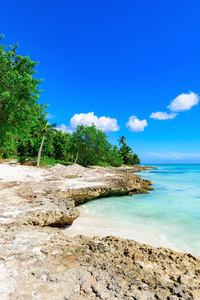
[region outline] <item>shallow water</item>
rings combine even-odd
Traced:
[[[132,238],[144,243],[148,243],[159,246],[161,245],[193,253],[200,256],[200,165],[156,165],[159,169],[137,173],[143,178],[151,180],[155,190],[147,194],[142,194],[130,196],[110,197],[91,201],[83,205],[86,213],[84,222],[88,222],[85,226],[95,233],[96,229],[100,226],[102,230],[111,234],[127,238]]]

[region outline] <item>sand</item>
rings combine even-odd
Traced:
[[[0,164],[0,182],[11,182],[16,181],[20,182],[35,181],[40,181],[46,177],[44,176],[51,175],[51,172],[48,170],[38,168],[29,166],[16,165],[8,164]]]
[[[183,250],[168,242],[162,238],[150,231],[144,230],[138,227],[137,228],[129,227],[125,225],[124,226],[120,224],[116,221],[107,219],[97,214],[93,215],[88,211],[86,205],[82,205],[78,207],[80,212],[80,216],[75,220],[71,226],[63,229],[63,233],[68,236],[73,237],[80,234],[85,235],[91,237],[96,236],[103,237],[112,235],[118,237],[127,239],[131,239],[143,244],[147,244],[156,247],[162,247],[169,248],[175,251],[180,252],[184,252]]]

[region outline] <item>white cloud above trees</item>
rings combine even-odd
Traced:
[[[64,133],[72,133],[72,131],[69,127],[64,124],[61,124],[60,126],[55,129],[60,130]]]
[[[76,114],[70,119],[70,123],[67,127],[65,124],[62,124],[56,129],[71,133],[76,130],[78,125],[84,125],[91,126],[93,123],[98,128],[105,132],[117,132],[120,128],[117,123],[117,119],[104,116],[98,117],[92,112],[84,113]],[[160,111],[151,113],[150,118],[158,120],[171,120],[176,118],[179,112],[190,110],[191,108],[199,103],[199,96],[193,92],[183,93],[177,96],[167,107],[170,111],[169,113]],[[146,119],[140,120],[135,116],[131,115],[126,125],[126,126],[130,131],[135,132],[142,132],[148,124]],[[53,117],[50,114],[49,117]]]
[[[140,132],[145,130],[143,129],[147,126],[148,126],[146,119],[142,120],[139,120],[136,116],[132,115],[134,116],[129,117],[129,121],[127,122],[126,126],[130,131],[135,132]]]
[[[165,120],[172,119],[177,118],[175,117],[179,114],[177,113],[169,113],[169,114],[166,112],[155,112],[157,113],[153,113],[150,115],[150,119],[151,118],[159,120]]]
[[[72,132],[76,129],[78,125],[85,125],[90,126],[93,124],[95,124],[97,128],[98,128],[105,132],[115,132],[119,130],[120,128],[117,123],[117,120],[113,118],[103,116],[98,118],[95,114],[94,116],[94,112],[88,112],[90,113],[85,113],[75,114],[70,120],[70,124],[71,125],[67,126],[63,124],[58,127],[58,130],[62,130],[64,132]]]

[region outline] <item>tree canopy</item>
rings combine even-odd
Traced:
[[[38,63],[30,60],[29,56],[22,56],[17,54],[18,44],[9,47],[0,44],[0,122],[0,145],[4,148],[8,148],[12,146],[11,139],[15,141],[19,139],[29,139],[32,129],[38,122],[40,118],[44,118],[45,113],[44,110],[46,106],[38,104],[39,93],[38,86],[42,81],[33,77],[36,72],[34,69]],[[0,41],[3,37],[1,35]],[[7,142],[7,141],[9,141],[9,146]]]
[[[120,156],[123,160],[123,163],[129,165],[131,165],[140,164],[140,160],[137,154],[133,152],[131,148],[126,144],[126,139],[123,135],[118,141],[120,142],[118,143],[122,145],[119,151],[120,155]]]
[[[77,160],[79,163],[85,166],[92,165],[97,165],[99,162],[104,163],[108,163],[115,160],[117,165],[121,165],[122,161],[119,156],[119,151],[114,151],[113,146],[108,141],[107,135],[99,129],[94,125],[89,126],[83,125],[78,126],[76,131],[72,135],[71,142],[72,140],[72,150],[75,153],[77,158],[77,153],[79,153]]]

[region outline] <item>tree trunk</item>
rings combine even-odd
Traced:
[[[41,153],[42,149],[45,136],[44,134],[42,140],[38,154],[37,161],[37,167],[39,167],[40,160],[41,156]]]
[[[74,164],[76,164],[78,159],[79,151],[79,149],[78,149],[75,161],[74,160]]]
[[[84,166],[87,167],[87,160],[88,154],[87,156],[88,148],[87,146],[85,150],[85,155],[83,160],[84,162]]]

